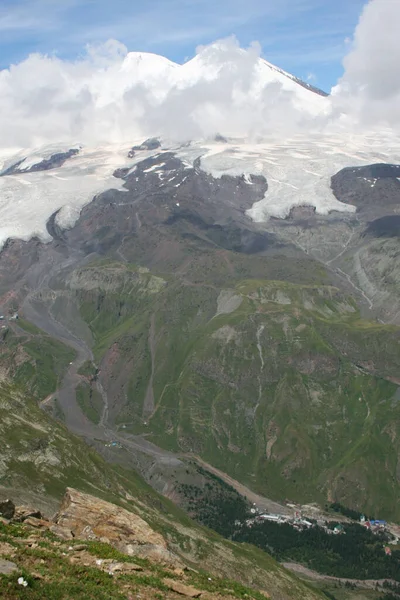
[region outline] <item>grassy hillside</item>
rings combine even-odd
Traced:
[[[385,517],[400,518],[396,501],[400,488],[396,473],[398,468],[400,411],[397,399],[397,380],[400,369],[400,334],[397,328],[361,320],[354,302],[331,286],[260,280],[239,280],[228,288],[165,276],[157,277],[134,267],[106,263],[81,270],[73,288],[82,316],[93,333],[95,355],[101,363],[102,381],[112,397],[109,419],[135,433],[148,433],[156,444],[177,452],[197,455],[258,491],[273,498],[301,501],[335,501]]]
[[[75,359],[75,351],[67,346],[48,336],[26,321],[20,319],[17,325],[4,330],[0,344],[0,367],[3,373],[12,378],[15,383],[27,390],[37,399],[42,400],[57,389],[66,371],[68,364]]]
[[[183,512],[144,483],[142,479],[133,472],[109,465],[83,442],[69,433],[63,425],[55,422],[37,406],[36,402],[9,382],[3,380],[0,387],[0,496],[12,497],[16,502],[36,505],[48,515],[54,513],[68,485],[122,506],[140,515],[167,539],[169,546],[190,566],[201,565],[213,573],[268,590],[272,598],[304,598],[315,599],[320,597],[319,593],[304,585],[295,577],[286,572],[268,555],[254,547],[226,541],[211,531],[195,525]]]
[[[158,599],[163,598],[173,599],[179,597],[174,590],[174,584],[180,586],[191,586],[200,594],[209,598],[224,597],[228,599],[248,597],[257,600],[261,600],[266,597],[257,590],[247,588],[233,581],[208,577],[207,573],[168,569],[139,557],[132,558],[116,550],[107,544],[95,542],[87,542],[83,546],[70,541],[61,543],[52,534],[34,532],[29,526],[12,524],[7,526],[0,526],[0,557],[5,556],[16,565],[16,570],[8,575],[0,575],[0,595],[5,600],[23,599],[28,600],[57,600],[71,598],[75,600],[86,600],[94,598],[101,600],[123,600],[132,596]],[[27,586],[22,586],[17,582],[22,576]]]

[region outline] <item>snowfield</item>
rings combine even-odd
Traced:
[[[338,202],[330,190],[330,177],[344,167],[364,165],[379,162],[400,163],[400,143],[394,138],[381,132],[379,136],[375,133],[359,136],[341,134],[323,135],[299,135],[284,141],[272,141],[256,144],[240,140],[234,140],[227,143],[213,142],[194,142],[188,145],[183,145],[164,142],[161,149],[138,152],[133,159],[126,158],[130,147],[143,140],[134,140],[128,145],[111,145],[95,148],[82,148],[79,154],[67,160],[62,167],[42,172],[21,173],[0,177],[0,246],[9,238],[29,239],[36,235],[45,242],[51,239],[46,229],[46,221],[58,209],[57,222],[62,228],[72,227],[79,217],[80,211],[97,194],[110,188],[123,189],[121,181],[113,177],[114,170],[121,167],[134,169],[136,164],[148,157],[157,155],[164,150],[173,151],[189,167],[200,156],[202,169],[218,178],[224,175],[245,175],[250,186],[249,174],[266,176],[269,188],[264,198],[258,202],[247,212],[247,216],[257,222],[267,221],[271,217],[286,218],[293,206],[307,205],[315,207],[317,213],[324,215],[332,211],[354,212],[356,207]],[[54,146],[26,154],[25,164],[34,164],[54,153]],[[3,161],[3,165],[15,164],[15,156]],[[57,151],[65,151],[65,147],[57,147]],[[18,154],[19,161],[24,155]]]
[[[96,194],[111,188],[119,189],[122,182],[111,175],[117,167],[124,166],[129,148],[108,146],[106,148],[82,149],[80,154],[67,161],[62,167],[46,171],[22,173],[0,177],[0,248],[8,238],[18,238],[24,240],[37,236],[43,241],[52,241],[46,229],[46,222],[53,213],[60,210],[57,216],[57,223],[63,228],[72,227],[79,217],[80,211]],[[43,157],[52,156],[53,148],[35,152],[24,161],[24,166],[39,163]],[[16,163],[14,159],[3,160],[3,168]]]

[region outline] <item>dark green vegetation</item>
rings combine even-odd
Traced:
[[[98,370],[97,369],[92,362],[88,361],[86,361],[79,370],[78,373],[84,377],[86,377],[89,381],[95,378],[96,378]]]
[[[317,526],[310,529],[298,530],[289,525],[265,521],[246,524],[247,520],[252,517],[249,504],[235,490],[215,476],[201,470],[207,481],[201,490],[197,486],[183,485],[181,487],[187,500],[185,507],[196,520],[220,533],[229,539],[256,545],[282,562],[296,562],[322,574],[339,578],[359,580],[366,579],[391,579],[400,582],[400,550],[392,546],[392,556],[385,556],[384,548],[390,539],[390,534],[382,533],[376,535],[359,524],[345,524],[341,534],[334,535]],[[330,508],[335,511],[357,520],[361,515],[339,504],[333,504]],[[333,521],[328,524],[332,532],[337,523]]]
[[[289,525],[270,522],[255,523],[250,527],[243,526],[233,537],[237,540],[254,544],[264,549],[280,560],[287,561],[299,562],[320,573],[341,578],[356,579],[392,579],[400,582],[400,550],[392,549],[392,556],[385,556],[384,547],[388,540],[386,534],[374,534],[368,530],[356,524],[349,524],[344,526],[344,533],[336,535],[329,534],[321,528],[316,526],[302,531],[298,531]]]
[[[335,502],[335,503],[330,504],[327,508],[335,512],[343,515],[355,521],[360,521],[361,517],[364,516],[369,519],[374,519],[374,517],[370,515],[366,516],[359,512],[346,507],[339,503]]]
[[[316,501],[324,503],[328,497],[355,510],[374,514],[379,518],[400,518],[397,500],[400,488],[396,474],[399,452],[400,406],[394,381],[400,371],[400,336],[398,328],[362,320],[353,301],[331,286],[237,278],[244,258],[231,253],[231,282],[225,287],[218,279],[225,280],[223,263],[218,277],[215,264],[209,266],[208,283],[196,281],[197,270],[190,271],[190,280],[164,275],[153,275],[145,270],[108,261],[81,269],[72,275],[75,297],[83,318],[92,332],[96,359],[100,365],[102,383],[114,401],[109,413],[110,421],[134,433],[146,433],[158,445],[180,453],[195,454],[266,496],[303,502]],[[274,266],[266,260],[266,271]]]
[[[184,499],[181,504],[193,518],[200,523],[212,529],[227,538],[231,538],[236,530],[239,523],[243,522],[250,516],[249,507],[249,503],[231,487],[221,480],[221,479],[199,467],[197,467],[198,472],[206,479],[201,488],[197,485],[181,484],[178,488],[178,492],[184,495]]]

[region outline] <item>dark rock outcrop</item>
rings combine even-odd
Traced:
[[[0,501],[0,517],[10,520],[14,517],[15,511],[15,504],[9,499],[5,499],[7,500]]]
[[[390,215],[375,220],[370,222],[365,232],[365,235],[369,235],[374,237],[391,238],[400,238],[400,215]]]
[[[0,173],[0,176],[4,176],[22,173],[26,173],[44,171],[61,167],[68,159],[78,154],[80,149],[72,148],[65,152],[61,152],[53,154],[47,159],[45,159],[25,169],[23,165],[25,158],[20,160]]]
[[[343,169],[331,178],[331,185],[332,191],[336,198],[341,202],[354,205],[359,211],[370,206],[374,207],[381,206],[391,207],[400,205],[400,165],[384,164],[383,163],[359,167],[351,167]]]
[[[135,155],[137,151],[149,151],[157,149],[161,147],[161,145],[160,141],[156,138],[150,138],[146,140],[140,145],[138,146],[133,146],[129,152],[128,155],[129,158],[133,158]]]

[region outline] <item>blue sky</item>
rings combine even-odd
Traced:
[[[51,54],[67,59],[73,59],[83,54],[87,44],[99,44],[111,38],[119,40],[133,51],[147,51],[162,54],[177,62],[182,62],[194,55],[197,46],[234,34],[243,47],[255,40],[261,43],[265,59],[328,91],[342,73],[342,59],[349,49],[349,43],[366,0],[151,0],[0,0],[0,69],[19,62],[32,52]]]

